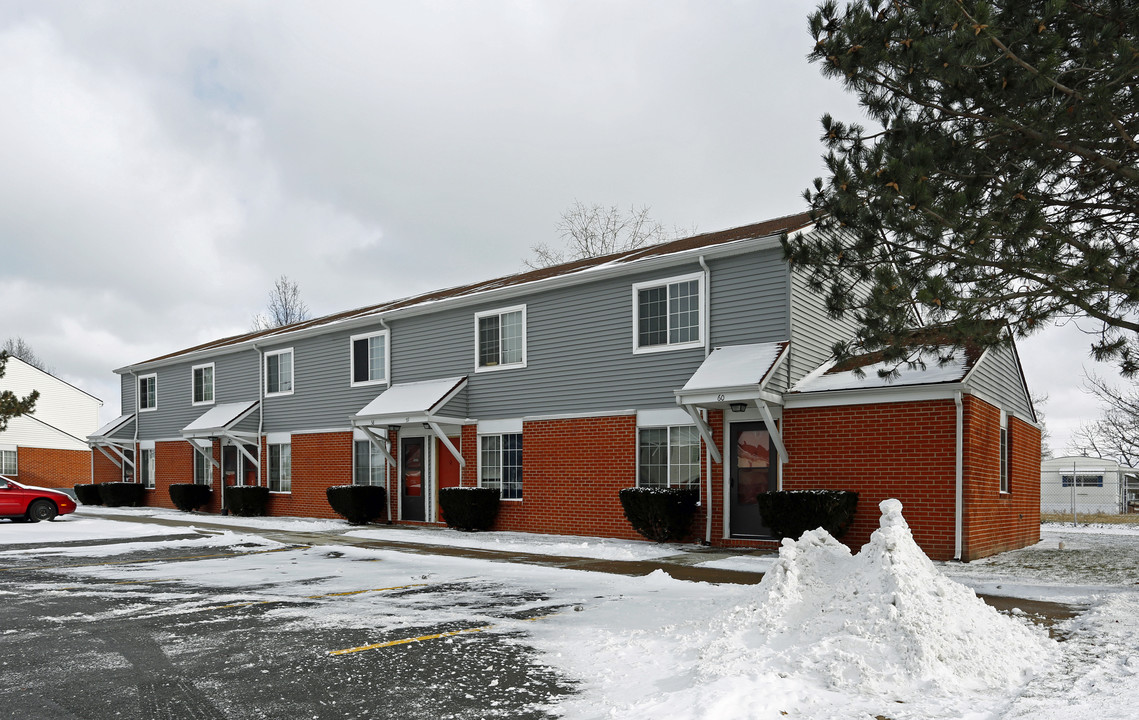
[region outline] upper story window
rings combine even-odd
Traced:
[[[388,331],[379,331],[372,333],[352,336],[350,341],[351,347],[351,386],[386,383],[388,379],[387,369],[389,356]]]
[[[476,329],[476,371],[522,367],[526,366],[526,308],[525,305],[478,313],[475,317]]]
[[[291,394],[294,390],[293,375],[293,349],[289,348],[265,353],[265,392],[266,396]]]
[[[703,274],[696,274],[656,281],[633,284],[634,352],[645,352],[703,346],[703,319],[704,291]]]
[[[214,363],[192,367],[192,405],[214,404]]]
[[[156,374],[139,376],[138,381],[138,407],[140,411],[147,411],[157,409],[157,378]]]

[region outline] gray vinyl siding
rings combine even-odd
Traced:
[[[120,376],[121,394],[121,415],[130,414],[136,412],[136,379],[129,373]]]
[[[512,418],[539,415],[579,414],[675,406],[673,391],[683,386],[705,358],[704,347],[637,354],[633,352],[633,284],[701,272],[698,262],[534,293],[527,296],[389,321],[393,384],[467,376],[468,388],[448,404],[440,414],[481,419]],[[387,388],[388,384],[350,387],[350,336],[383,329],[378,323],[265,346],[264,351],[293,348],[293,394],[265,398],[263,432],[349,429],[351,417]],[[788,274],[778,249],[711,260],[711,344],[724,345],[787,340],[790,323]],[[523,305],[527,308],[527,366],[475,372],[475,313]],[[143,437],[177,437],[184,426],[209,408],[190,406],[191,366],[210,361],[200,360],[158,369],[159,411],[143,418]],[[252,350],[214,359],[217,403],[258,398],[258,355]]]
[[[139,412],[139,439],[164,439],[181,437],[181,429],[218,404],[258,400],[258,384],[257,351],[251,350],[223,355],[207,360],[199,360],[160,367],[154,371],[157,376],[157,410]],[[192,405],[192,367],[214,362],[214,405]]]
[[[786,369],[782,375],[786,384],[792,385],[832,357],[832,348],[835,342],[852,338],[858,325],[850,315],[840,321],[829,316],[826,310],[824,296],[814,292],[808,287],[805,274],[800,272],[791,272],[791,347]]]
[[[1012,412],[1020,418],[1032,421],[1034,416],[1030,399],[1026,393],[1021,372],[1010,345],[999,345],[988,350],[970,374],[968,383],[970,387],[1000,403],[1003,409]]]

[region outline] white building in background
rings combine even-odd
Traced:
[[[1079,514],[1103,513],[1114,514],[1137,510],[1133,503],[1139,503],[1139,472],[1109,459],[1093,458],[1078,456],[1068,456],[1044,460],[1041,465],[1041,512],[1075,512]]]

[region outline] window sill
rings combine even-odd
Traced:
[[[291,490],[285,491],[275,491],[271,490],[269,491],[271,495],[291,495]]]
[[[294,391],[290,390],[291,391],[273,392],[266,392],[264,395],[265,398],[279,397],[284,396],[289,396],[293,395]]]
[[[474,371],[477,373],[490,372],[494,372],[503,370],[522,369],[527,367],[527,362],[522,362],[520,363],[515,363],[487,366],[476,366]]]
[[[207,406],[211,406],[215,404],[215,401],[210,401],[192,402],[191,405],[192,407]]]
[[[157,406],[153,407],[143,408],[139,408],[139,412],[152,412],[158,410]]]
[[[696,349],[694,348],[704,349],[704,344],[703,340],[690,342],[673,344],[647,346],[649,347],[634,346],[633,350],[633,354],[637,355],[642,354],[649,354],[681,350]]]
[[[361,387],[388,386],[390,382],[386,379],[381,380],[375,380],[354,382],[350,382],[350,387],[354,388]]]

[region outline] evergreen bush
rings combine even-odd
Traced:
[[[95,484],[80,484],[74,486],[75,495],[79,502],[84,505],[102,505],[103,503],[99,486]]]
[[[386,494],[383,486],[369,485],[342,485],[327,488],[326,493],[328,501],[332,509],[353,525],[362,525],[377,519],[384,515]]]
[[[181,511],[190,512],[209,504],[212,497],[212,489],[208,485],[191,483],[169,485],[169,492],[172,503]]]
[[[635,530],[644,537],[655,542],[677,542],[687,537],[699,502],[699,490],[694,488],[633,487],[620,490],[619,495],[625,516]]]
[[[798,540],[805,531],[822,528],[836,538],[842,538],[852,522],[857,508],[858,492],[833,490],[801,490],[797,491],[776,491],[760,493],[757,498],[760,513],[764,523],[778,539],[789,538]]]
[[[500,492],[497,488],[453,487],[439,489],[439,502],[445,521],[449,527],[467,531],[488,530],[492,527],[499,511]]]
[[[269,497],[269,488],[261,486],[225,486],[224,491],[225,506],[230,514],[248,517],[265,515]]]
[[[109,482],[97,484],[102,504],[108,507],[131,506],[140,506],[143,500],[144,488],[142,484],[131,482]]]

